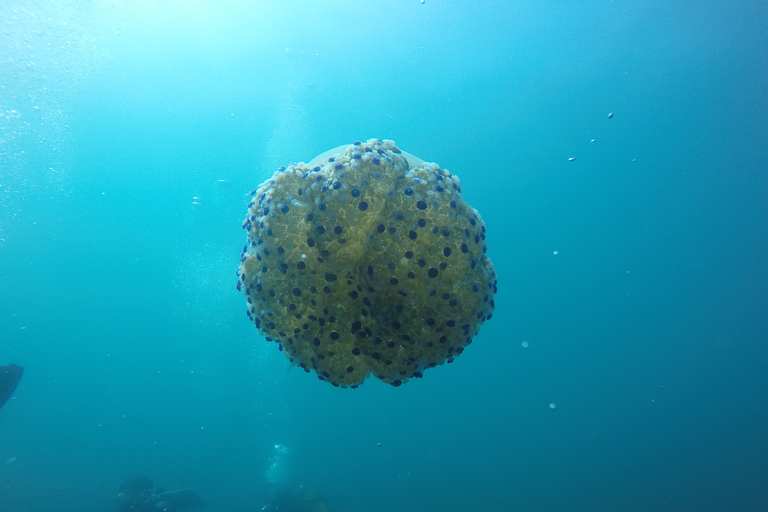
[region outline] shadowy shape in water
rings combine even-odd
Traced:
[[[14,364],[10,364],[6,366],[0,367],[0,406],[1,408],[12,395],[16,388],[20,380],[24,370],[23,368]]]

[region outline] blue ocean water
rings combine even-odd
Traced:
[[[456,511],[768,511],[768,166],[768,10],[763,2],[565,1],[476,2],[435,0],[282,2],[5,0],[0,7],[0,365],[16,363],[26,370],[13,398],[0,411],[0,512],[117,511],[120,482],[144,474],[163,488],[192,487],[214,512],[272,510],[276,485],[320,494],[313,512]],[[290,365],[274,343],[266,343],[245,315],[245,299],[234,289],[249,193],[283,164],[307,160],[332,147],[374,137],[392,139],[403,149],[460,175],[465,198],[486,222],[488,253],[499,275],[495,314],[461,356],[396,389],[371,378],[358,389],[337,389]]]

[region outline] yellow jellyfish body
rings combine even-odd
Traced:
[[[392,140],[373,139],[333,149],[308,162],[282,167],[254,192],[243,227],[249,235],[240,260],[237,288],[246,296],[248,317],[268,341],[275,341],[293,363],[338,387],[355,387],[371,375],[397,387],[424,370],[453,360],[470,343],[484,321],[492,317],[497,276],[487,254],[485,226],[477,211],[464,202],[458,178],[446,170],[401,151]]]

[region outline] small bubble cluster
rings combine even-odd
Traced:
[[[423,370],[454,360],[477,334],[483,322],[492,316],[497,283],[495,271],[487,255],[486,228],[477,211],[464,202],[458,176],[402,151],[390,140],[372,139],[328,151],[309,162],[282,167],[253,193],[243,227],[248,233],[239,264],[237,287],[247,299],[247,316],[268,341],[275,342],[291,362],[337,387],[356,387],[371,375],[396,387],[423,374]]]

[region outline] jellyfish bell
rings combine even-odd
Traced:
[[[350,149],[354,150],[354,148],[358,147],[363,143],[357,144],[353,143],[339,146],[318,155],[312,159],[306,165],[313,168],[320,164],[324,164],[328,159],[344,153]],[[399,154],[412,166],[417,166],[425,163],[423,160],[411,154],[401,150],[399,150]]]
[[[293,364],[338,387],[356,387],[371,375],[396,387],[421,376],[425,370],[454,360],[476,336],[482,324],[492,316],[497,282],[493,266],[487,255],[486,228],[478,212],[464,201],[459,179],[450,172],[399,149],[392,140],[371,139],[334,148],[308,161],[283,167],[253,192],[243,227],[247,233],[238,271],[237,287],[247,298],[247,316],[268,341],[276,343]]]

